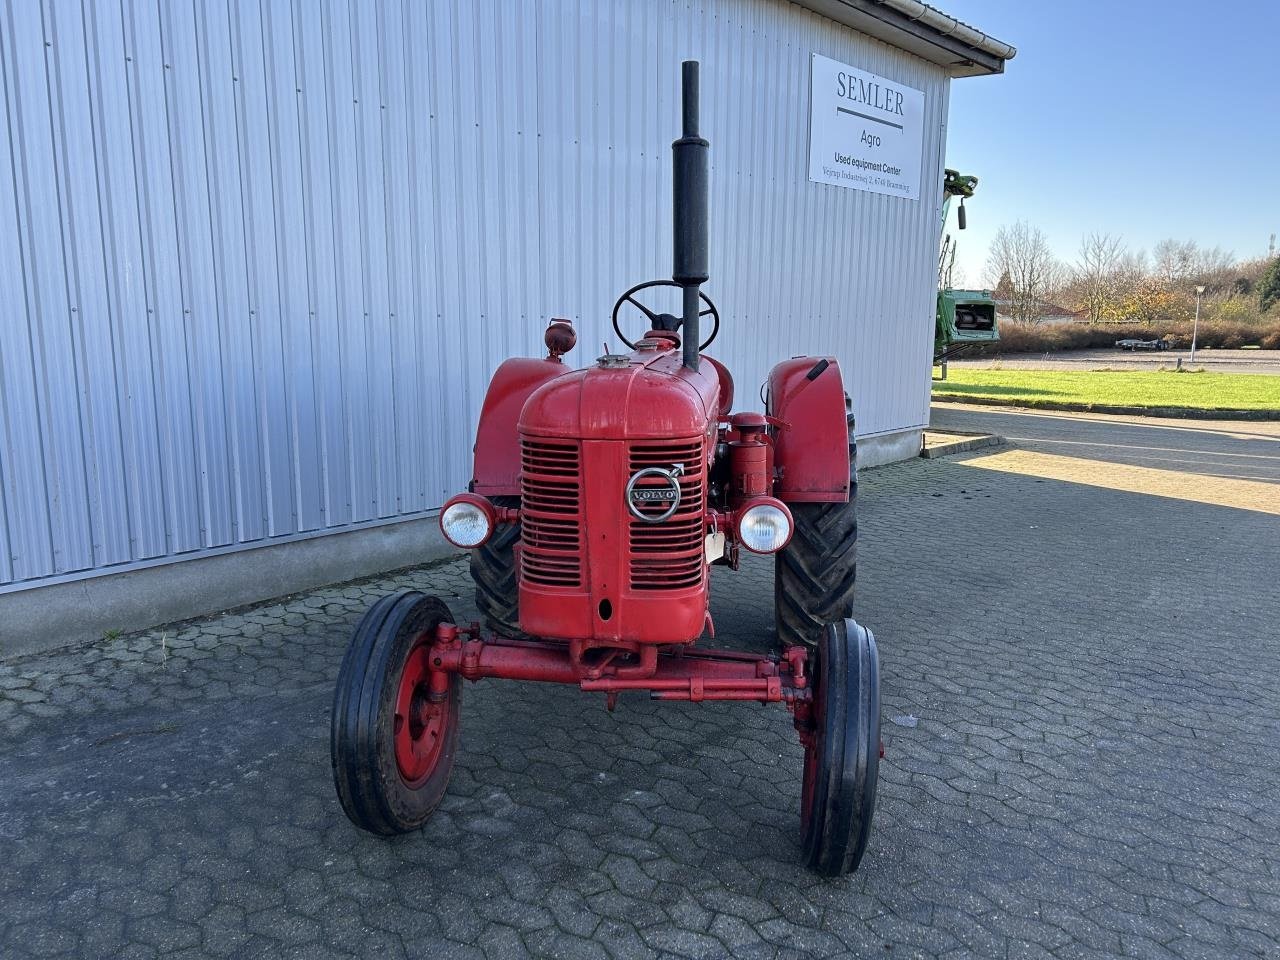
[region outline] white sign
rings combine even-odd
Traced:
[[[919,196],[924,108],[924,92],[813,53],[812,57],[809,180],[916,200]]]

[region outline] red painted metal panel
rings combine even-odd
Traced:
[[[785,502],[847,502],[849,494],[849,450],[844,387],[838,363],[833,357],[798,357],[781,362],[772,369],[768,382],[768,413],[786,425],[774,427],[775,465],[780,473],[773,494]]]
[[[727,418],[732,410],[734,398],[734,383],[731,373],[723,363],[703,353],[701,360],[705,363],[709,363],[714,369],[719,381],[719,399],[718,414],[721,419]]]
[[[595,366],[557,379],[536,390],[524,406],[519,425],[524,454],[520,596],[521,628],[532,635],[585,641],[602,646],[692,642],[704,631],[707,607],[707,573],[703,550],[709,456],[715,442],[721,379],[714,364],[702,364],[697,372],[682,367],[678,352],[669,348],[633,353],[625,365]],[[679,465],[680,505],[666,523],[649,524],[630,515],[626,499],[627,482],[639,470],[652,466],[671,468]]]
[[[521,358],[511,358],[501,364],[491,380],[482,410],[476,438],[472,491],[485,496],[514,496],[520,493],[520,451],[516,427],[522,409],[529,396],[540,386],[569,372],[569,368],[558,360]]]
[[[718,411],[718,377],[712,364],[703,364],[697,372],[682,367],[679,352],[670,348],[629,355],[627,366],[594,365],[568,374],[534,395],[520,417],[520,431],[543,436],[619,440],[696,436],[713,428]]]
[[[622,692],[649,692],[654,699],[786,702],[801,723],[807,718],[806,704],[810,699],[806,651],[794,647],[782,660],[730,650],[694,650],[676,655],[649,645],[636,661],[624,663],[590,654],[582,646],[544,641],[522,641],[495,637],[481,638],[473,631],[461,631],[453,625],[442,625],[430,650],[430,664],[439,674],[457,673],[472,681],[486,678],[576,684],[585,692],[603,692],[613,697]]]

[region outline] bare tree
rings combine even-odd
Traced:
[[[1054,286],[1061,273],[1059,265],[1050,252],[1047,239],[1041,230],[1020,220],[1012,226],[1002,226],[995,235],[989,249],[987,271],[993,286],[1000,287],[1007,278],[1009,297],[1009,313],[1012,319],[1021,323],[1036,323],[1040,318],[1040,308],[1047,291]]]
[[[1125,319],[1125,305],[1132,302],[1148,279],[1150,274],[1146,251],[1140,250],[1135,252],[1127,251],[1122,255],[1116,269],[1114,280],[1115,288],[1115,298],[1106,318],[1110,320],[1118,320]]]
[[[1154,250],[1154,274],[1156,279],[1170,287],[1184,287],[1200,283],[1215,287],[1226,283],[1231,269],[1235,262],[1234,255],[1217,247],[1202,250],[1194,240],[1177,241],[1171,238],[1158,243]]]
[[[1077,299],[1086,312],[1090,323],[1097,323],[1107,316],[1119,293],[1122,264],[1126,253],[1121,239],[1110,234],[1094,232],[1082,239],[1078,261],[1072,270],[1072,284]]]
[[[1195,282],[1206,284],[1212,292],[1216,292],[1230,289],[1235,276],[1236,259],[1232,253],[1215,246],[1211,249],[1201,249],[1198,253]]]
[[[1197,269],[1198,251],[1196,243],[1191,240],[1181,241],[1170,238],[1159,242],[1153,250],[1154,268],[1154,275],[1156,279],[1168,285],[1173,286],[1184,284],[1190,281]]]
[[[1223,250],[1216,246],[1211,249],[1202,249],[1199,254],[1198,267],[1203,274],[1210,275],[1229,270],[1236,264],[1236,260],[1232,252]]]

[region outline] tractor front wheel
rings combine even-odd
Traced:
[[[409,590],[383,597],[361,618],[341,666],[334,700],[331,730],[331,757],[335,785],[343,809],[354,824],[375,834],[392,835],[416,830],[431,816],[442,800],[452,771],[457,743],[461,682],[457,674],[450,674],[442,692],[431,690],[430,650],[438,625],[454,621],[442,600]]]
[[[867,846],[875,804],[880,750],[880,702],[878,653],[873,634],[849,618],[827,625],[810,661],[813,725],[805,753],[801,811],[803,860],[808,868],[824,876],[837,876],[856,870]]]

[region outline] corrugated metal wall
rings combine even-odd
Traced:
[[[570,315],[579,325],[578,365],[601,353],[613,298],[629,284],[670,273],[670,141],[678,135],[678,61],[703,60],[704,131],[712,143],[712,293],[726,321],[714,353],[736,371],[740,406],[749,405],[771,362],[797,353],[834,351],[851,375],[861,434],[925,423],[938,202],[913,202],[807,182],[809,53],[820,52],[926,91],[925,198],[937,195],[948,87],[942,70],[781,1],[515,0],[73,2],[3,3],[0,46],[4,101],[0,142],[9,144],[0,184],[0,590],[174,557],[423,513],[468,479],[471,433],[491,370],[508,354],[538,354],[544,318]]]

